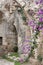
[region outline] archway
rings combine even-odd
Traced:
[[[13,22],[8,22],[8,29],[5,31],[7,31],[6,34],[6,38],[7,46],[9,51],[13,49],[14,47],[18,45],[18,36],[16,28],[16,26],[11,23]]]

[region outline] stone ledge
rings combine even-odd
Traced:
[[[41,65],[41,63],[36,59],[32,58],[28,59],[30,60],[30,64],[35,65]]]

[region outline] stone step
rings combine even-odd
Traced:
[[[15,65],[14,62],[11,62],[4,59],[0,59],[0,65]]]

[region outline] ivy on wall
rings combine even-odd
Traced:
[[[18,11],[20,14],[21,12],[22,18],[26,23],[26,17],[23,10],[23,6],[22,8],[19,8]]]
[[[43,16],[42,18],[43,10],[41,9],[39,9],[38,12],[38,14],[36,13],[37,14],[39,18],[38,24],[37,22],[34,26],[35,21],[36,23],[37,21],[36,22],[34,18],[32,19],[34,19],[33,22],[34,22],[33,25],[31,20],[30,26],[33,27],[33,31],[34,30],[33,33],[35,33],[33,36],[34,41],[32,42],[33,46],[31,46],[31,50],[29,56],[30,58],[33,54],[34,49],[38,47],[36,39],[38,39],[38,37],[40,33],[40,31],[43,27]],[[24,7],[20,8],[18,8],[18,12],[21,13],[22,17],[22,18],[26,23],[26,19],[27,19],[24,13]],[[34,16],[35,14],[35,12],[32,10],[30,10],[28,11],[29,15]],[[38,2],[36,2],[36,4],[41,4]],[[39,17],[40,14],[42,16]],[[40,10],[40,11],[39,12],[39,10]],[[31,24],[32,24],[32,25],[31,26]],[[34,28],[34,27],[35,27],[36,28]],[[39,56],[38,57],[39,59]]]

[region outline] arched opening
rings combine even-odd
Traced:
[[[18,47],[18,36],[16,28],[15,24],[14,26],[11,22],[9,23],[8,24],[8,29],[6,35],[6,39],[8,50],[10,51],[16,47]]]

